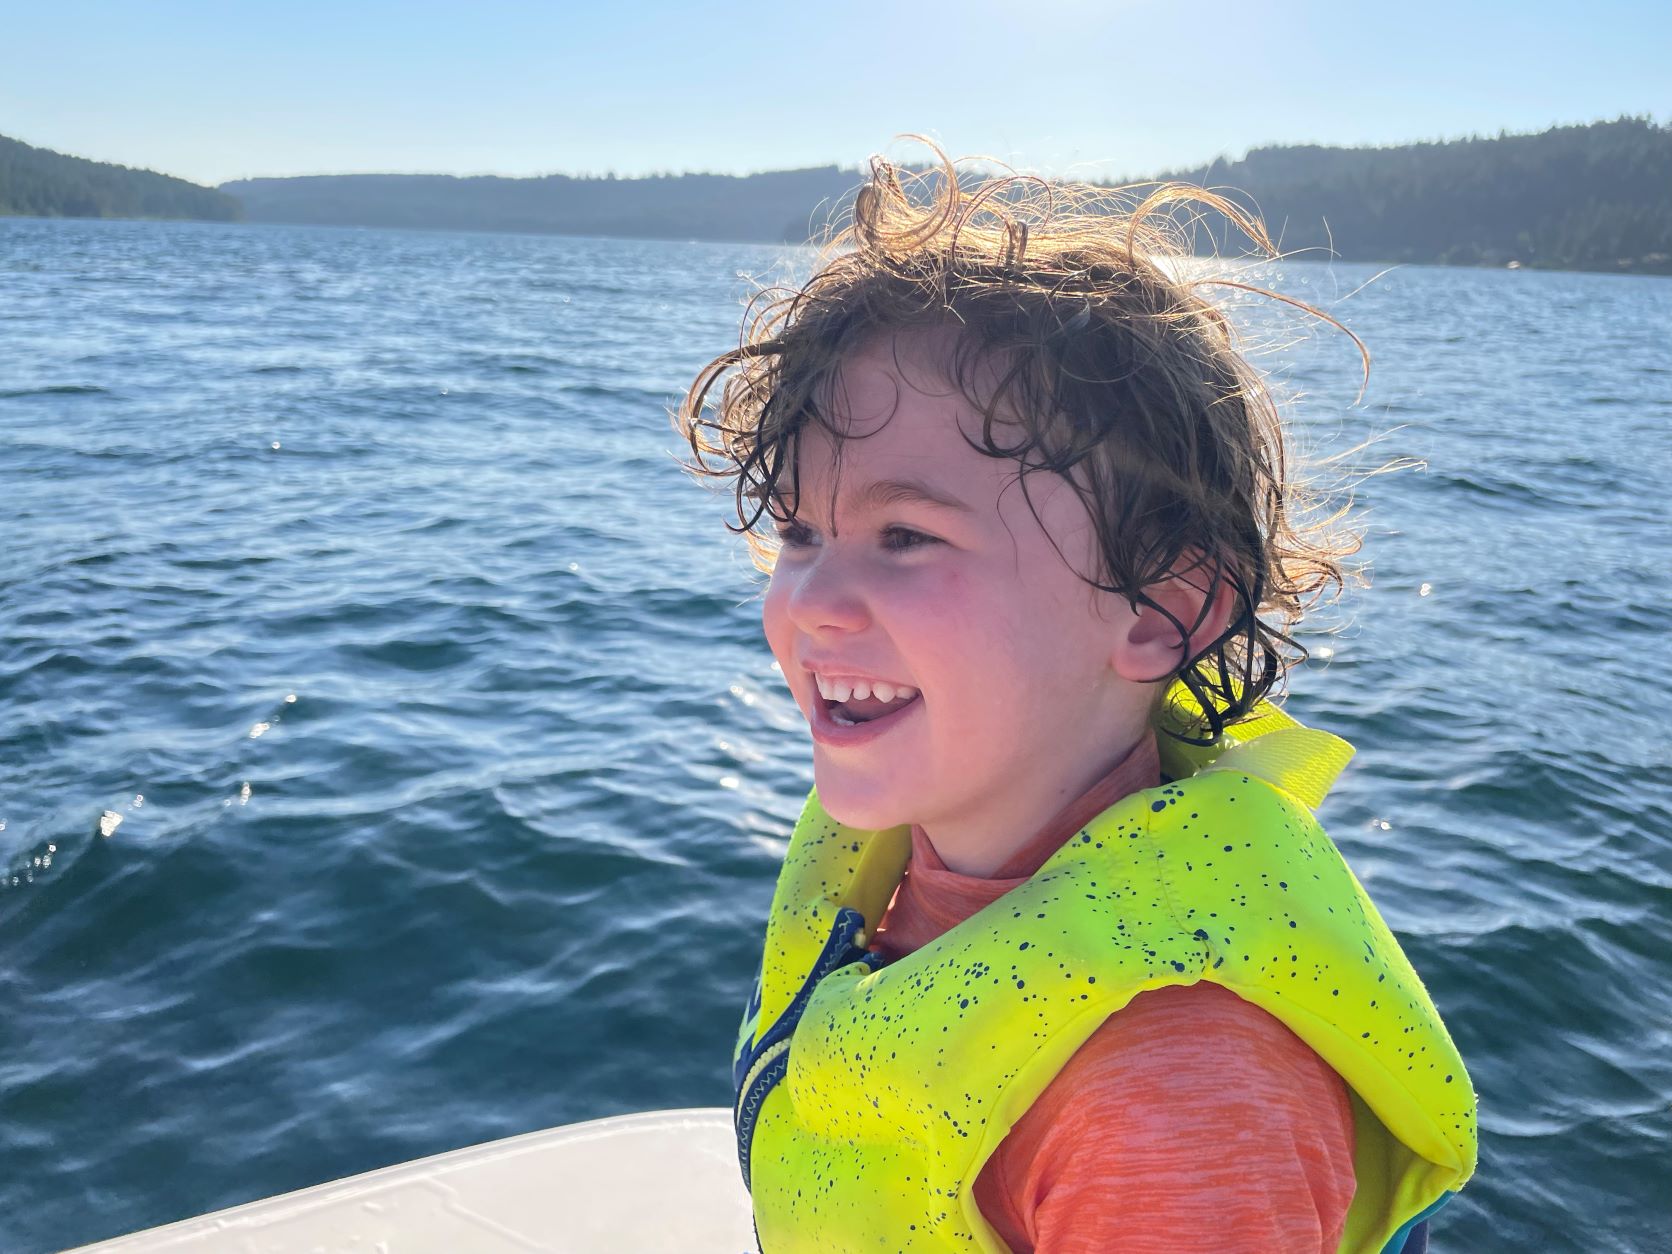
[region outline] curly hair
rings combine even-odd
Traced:
[[[1115,189],[1056,183],[1017,173],[971,180],[931,141],[912,135],[933,150],[939,163],[918,174],[875,156],[844,228],[829,235],[815,271],[799,288],[764,288],[750,300],[739,345],[704,366],[671,417],[694,454],[693,475],[735,480],[737,516],[759,570],[770,574],[778,551],[774,536],[759,528],[763,513],[787,523],[779,482],[787,474],[798,502],[795,441],[810,422],[818,421],[841,449],[845,433],[832,420],[831,388],[842,363],[880,334],[950,327],[956,336],[945,374],[982,417],[982,439],[965,443],[985,456],[1015,460],[1026,497],[1026,475],[1044,469],[1072,482],[1094,521],[1101,567],[1088,585],[1164,613],[1186,643],[1194,630],[1145,594],[1159,580],[1205,572],[1204,616],[1222,581],[1231,586],[1235,607],[1227,629],[1157,682],[1178,680],[1195,700],[1178,740],[1213,744],[1309,655],[1288,631],[1327,591],[1343,589],[1342,559],[1359,549],[1359,537],[1341,526],[1347,505],[1323,517],[1316,495],[1293,478],[1279,410],[1259,375],[1244,358],[1231,322],[1200,290],[1218,284],[1298,307],[1350,335],[1369,369],[1363,344],[1330,315],[1284,295],[1225,277],[1191,277],[1190,230],[1206,221],[1229,222],[1269,256],[1278,255],[1257,218],[1214,191],[1174,183]],[[1021,434],[1009,444],[998,442],[995,426]]]

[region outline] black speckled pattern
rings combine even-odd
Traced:
[[[1415,972],[1346,864],[1305,806],[1258,777],[1211,769],[1198,776],[1128,797],[1083,829],[1032,878],[930,945],[878,972],[854,963],[818,984],[794,1033],[786,1075],[762,1105],[752,1156],[757,1221],[765,1251],[998,1249],[967,1196],[983,1161],[1080,1043],[1141,990],[1208,980],[1224,985],[1281,1018],[1340,1072],[1398,1138],[1370,1119],[1391,1177],[1408,1168],[1429,1180],[1427,1201],[1464,1181],[1474,1166],[1475,1098],[1458,1054]],[[804,981],[811,944],[824,942],[837,904],[853,905],[874,920],[903,867],[899,833],[853,833],[824,815],[813,797],[797,831],[769,929],[761,1024],[769,1024]],[[1367,1178],[1368,1158],[1360,1169],[1363,1205],[1373,1206],[1390,1182]]]

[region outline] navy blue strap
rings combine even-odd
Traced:
[[[855,909],[844,907],[839,910],[825,946],[793,1001],[753,1046],[745,1048],[734,1066],[734,1079],[739,1088],[733,1114],[740,1167],[746,1188],[751,1184],[750,1155],[756,1119],[767,1094],[784,1078],[789,1063],[788,1044],[816,987],[829,973],[856,962],[865,962],[874,970],[883,965],[884,958],[855,944],[865,925],[864,917]],[[756,1063],[776,1045],[785,1043],[785,1048],[752,1079],[748,1078]],[[750,1013],[758,1011],[761,993],[758,982]]]

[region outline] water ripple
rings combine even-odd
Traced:
[[[0,220],[0,487],[10,525],[0,559],[0,1084],[0,1249],[30,1254],[500,1136],[625,1110],[726,1102],[727,1056],[784,840],[811,780],[804,729],[763,644],[748,557],[721,526],[725,503],[680,476],[665,408],[702,362],[734,338],[743,273],[772,273],[781,250],[517,236]],[[1292,708],[1359,747],[1323,818],[1411,954],[1469,1063],[1481,1095],[1482,1172],[1441,1220],[1436,1249],[1654,1250],[1672,1223],[1662,1179],[1672,1139],[1672,762],[1659,689],[1644,682],[1672,603],[1672,447],[1662,437],[1672,409],[1672,282],[1404,267],[1362,288],[1370,269],[1284,263],[1278,282],[1329,307],[1371,343],[1377,370],[1359,407],[1352,361],[1327,339],[1278,335],[1297,428],[1320,453],[1380,437],[1374,453],[1426,465],[1360,483],[1373,583],[1319,621],[1314,662],[1293,677]]]

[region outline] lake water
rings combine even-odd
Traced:
[[[807,735],[760,636],[756,581],[720,498],[682,475],[665,408],[707,358],[735,340],[745,276],[800,261],[783,250],[705,244],[185,224],[0,220],[0,1250],[23,1254],[71,1245],[485,1140],[635,1109],[728,1103],[730,1048],[783,843],[812,779]],[[1275,281],[1328,307],[1368,342],[1376,363],[1362,404],[1351,345],[1316,333],[1266,362],[1296,394],[1296,435],[1319,454],[1382,435],[1358,465],[1419,458],[1427,467],[1367,478],[1357,490],[1372,582],[1320,620],[1319,658],[1292,678],[1291,709],[1359,747],[1322,816],[1430,987],[1480,1091],[1481,1169],[1435,1224],[1436,1252],[1672,1249],[1672,744],[1662,663],[1672,598],[1672,280],[1405,267],[1377,279],[1367,267],[1285,263]]]

